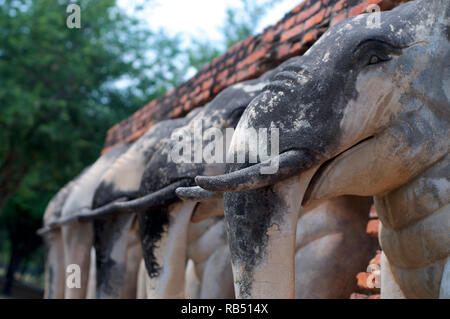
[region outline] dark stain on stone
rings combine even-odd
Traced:
[[[161,267],[155,257],[155,250],[158,246],[158,243],[161,239],[163,233],[167,231],[169,223],[168,207],[156,207],[144,213],[139,214],[138,217],[141,240],[145,265],[147,270],[148,275],[152,278],[159,276],[161,269]]]
[[[281,213],[285,207],[283,201],[273,192],[272,187],[267,187],[262,189],[232,193],[224,193],[224,199],[227,205],[225,207],[225,217],[227,224],[227,230],[231,253],[233,263],[244,267],[242,274],[241,272],[240,293],[241,297],[250,296],[253,278],[253,270],[265,256],[269,238],[266,232],[270,227],[279,223],[283,217]]]

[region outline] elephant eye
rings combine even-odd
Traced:
[[[374,55],[375,56],[371,56],[369,62],[369,64],[375,64],[379,62],[380,60],[378,56]]]
[[[353,62],[363,66],[372,65],[381,63],[392,59],[392,55],[401,55],[401,50],[385,42],[377,40],[367,40],[360,43],[353,53],[354,58]]]
[[[380,52],[374,53],[372,51],[372,53],[368,55],[368,57],[366,65],[372,65],[387,61],[392,59],[392,57],[388,54],[384,52]]]

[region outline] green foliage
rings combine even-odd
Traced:
[[[28,234],[34,238],[34,231],[41,223],[42,215],[49,200],[61,187],[97,158],[101,150],[107,129],[180,82],[185,74],[177,61],[182,52],[179,39],[170,37],[162,31],[153,32],[141,21],[127,15],[117,7],[115,0],[84,0],[80,1],[54,0],[0,0],[0,229],[1,237],[7,237],[14,249],[24,251],[18,240],[31,247]],[[81,29],[69,29],[66,25],[66,6],[73,1],[81,6]]]
[[[194,68],[198,71],[203,68],[206,64],[210,62],[215,58],[221,55],[224,51],[220,47],[215,45],[215,44],[208,41],[202,41],[195,38],[192,42],[191,47],[187,49],[187,52],[189,61],[189,65]]]
[[[252,35],[254,35],[262,19],[268,10],[276,4],[280,2],[280,0],[267,0],[263,1],[259,0],[241,0],[242,7],[238,8],[232,7],[227,8],[226,15],[226,19],[222,31],[224,35],[226,48],[228,48]]]
[[[235,44],[255,34],[261,22],[268,10],[282,0],[241,0],[241,6],[237,7],[228,7],[226,11],[226,17],[220,30],[223,35],[223,43],[216,43],[205,40],[202,41],[197,39],[193,40],[191,46],[187,51],[189,59],[189,64],[198,71],[209,62],[223,53],[229,48]]]
[[[8,193],[13,192],[20,185],[27,189],[54,192],[98,156],[107,129],[180,81],[183,73],[175,63],[177,55],[181,54],[179,39],[172,39],[162,32],[151,32],[140,22],[126,15],[117,8],[114,0],[81,0],[82,29],[70,29],[66,27],[66,7],[69,1],[42,0],[38,1],[14,0],[3,0],[0,9],[0,176],[0,189]],[[126,88],[118,89],[117,81],[126,83]]]

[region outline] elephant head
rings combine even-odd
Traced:
[[[129,235],[137,235],[137,228],[132,226],[136,223],[136,214],[119,214],[114,209],[115,200],[131,200],[137,198],[141,181],[145,168],[155,152],[170,135],[174,129],[186,124],[188,118],[161,121],[154,125],[141,137],[122,155],[114,163],[102,177],[99,187],[95,191],[92,207],[93,211],[84,212],[84,216],[96,217],[98,211],[104,211],[104,206],[110,207],[109,213],[100,218],[94,219],[94,244],[96,251],[96,282],[97,286],[96,293],[98,298],[134,298],[136,289],[130,286],[136,285],[136,280],[126,281],[126,273],[137,273],[137,269],[133,271],[127,257]],[[126,295],[129,291],[133,295]],[[135,268],[140,265],[134,264]]]
[[[64,298],[65,277],[64,260],[64,252],[63,248],[60,228],[53,229],[47,226],[53,221],[56,220],[60,217],[63,207],[77,180],[83,173],[68,183],[51,199],[46,208],[43,218],[44,227],[37,231],[43,236],[45,245],[45,289],[44,298],[49,299],[59,299]]]
[[[148,165],[143,176],[140,191],[142,196],[151,196],[156,199],[153,206],[148,204],[144,214],[139,214],[139,221],[145,264],[151,278],[163,278],[159,281],[169,280],[178,282],[185,282],[181,279],[173,280],[173,276],[184,274],[184,258],[182,254],[186,254],[187,226],[191,220],[197,221],[211,216],[223,213],[223,206],[213,207],[206,205],[180,201],[175,193],[176,188],[180,186],[190,186],[195,184],[194,178],[198,175],[206,175],[223,174],[225,170],[225,159],[219,155],[225,154],[227,129],[234,128],[248,104],[261,90],[267,83],[268,72],[264,77],[238,84],[228,88],[219,94],[191,119],[187,125],[176,130],[172,135],[172,139],[164,143],[154,155]],[[182,261],[176,266],[171,264],[167,269],[174,275],[164,274],[164,267],[173,254]],[[182,289],[174,288],[172,292],[167,292],[158,293],[157,297],[175,297],[183,295]],[[173,250],[163,248],[167,240],[174,244],[168,244]],[[189,147],[179,148],[187,143]],[[154,251],[158,246],[158,252]]]
[[[48,224],[50,231],[56,226],[61,226],[60,220],[73,220],[86,209],[91,209],[93,196],[96,188],[98,187],[100,178],[116,159],[128,149],[128,146],[122,145],[101,156],[98,160],[87,169],[78,177],[64,203],[61,213],[61,217],[55,221]],[[64,253],[64,260],[66,266],[73,264],[77,265],[82,269],[81,274],[81,285],[80,289],[74,289],[66,285],[64,294],[65,298],[82,298],[86,297],[89,272],[90,255],[93,238],[93,227],[92,223],[81,223],[76,222],[62,225],[61,230]]]
[[[213,177],[201,176],[196,178],[197,184],[208,191],[225,192],[224,203],[234,271],[236,295],[245,298],[272,297],[287,298],[293,296],[294,274],[293,261],[295,237],[295,220],[301,206],[313,205],[318,201],[343,195],[381,196],[407,183],[447,155],[449,147],[449,24],[449,2],[444,0],[410,2],[391,11],[381,12],[378,26],[367,22],[371,16],[366,14],[348,19],[332,27],[302,56],[291,59],[283,69],[275,75],[272,82],[249,105],[238,124],[232,144],[239,151],[249,153],[240,139],[251,129],[277,127],[280,132],[279,145],[280,155],[267,161],[279,161],[279,170],[273,174],[261,174],[261,168],[267,164],[260,160],[258,164],[244,163],[228,165],[227,174]],[[390,222],[380,216],[383,224]]]

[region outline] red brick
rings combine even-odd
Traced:
[[[366,6],[367,6],[366,1],[364,1],[359,4],[351,8],[350,9],[348,15],[350,17],[358,15],[365,12]]]
[[[208,101],[210,97],[210,90],[206,90],[208,91],[203,92],[203,100],[206,104],[206,101]]]
[[[234,84],[235,82],[236,84],[236,74],[232,74],[234,75],[230,76],[226,82],[226,86],[230,86]]]
[[[212,62],[210,64],[211,67],[214,67],[218,62],[221,57],[218,57],[214,58]],[[235,47],[237,45],[236,43]]]
[[[233,53],[238,51],[242,44],[242,40],[241,42],[239,42],[233,45],[228,51],[229,53]]]
[[[325,11],[324,19],[325,18],[326,18],[330,16],[333,11],[331,6],[329,7],[328,7],[324,9]]]
[[[188,94],[185,94],[181,97],[180,102],[181,103],[182,103],[186,102],[188,98]]]
[[[238,72],[236,77],[236,81],[239,82],[243,81],[243,80],[247,79],[247,70],[242,70]]]
[[[333,18],[330,23],[330,26],[332,26],[346,19],[346,13],[344,12],[339,14],[334,17]]]
[[[369,277],[372,274],[365,272],[361,272],[356,275],[357,281],[357,286],[362,289],[370,289],[367,284]]]
[[[258,76],[259,74],[259,68],[257,64],[254,64],[250,66],[249,65],[247,77],[250,78],[254,78]]]
[[[298,25],[293,28],[282,33],[280,41],[282,43],[291,38],[302,33],[304,28],[303,24],[299,24],[301,25]]]
[[[264,46],[255,51],[249,56],[242,61],[237,64],[237,69],[240,70],[246,66],[255,62],[263,58],[267,52],[269,47],[270,46]]]
[[[252,41],[254,42],[251,42],[247,49],[248,54],[249,53],[253,52],[254,49],[256,45],[256,42]]]
[[[186,111],[190,111],[192,108],[192,104],[193,106],[192,100],[188,100],[183,106],[183,109]]]
[[[136,140],[144,134],[147,130],[147,128],[145,128],[140,130],[139,130],[135,132],[131,135],[126,138],[125,142],[129,144]]]
[[[346,8],[348,4],[347,5],[347,0],[341,0],[335,4],[333,8],[333,11],[336,12],[340,11],[345,8]]]
[[[183,108],[184,107],[180,106],[172,110],[169,114],[169,118],[174,118],[178,117],[182,114],[183,110]]]
[[[244,40],[244,46],[247,47],[254,38],[254,36],[252,36],[248,37],[248,38]]]
[[[227,70],[229,69],[225,70],[218,74],[216,80],[219,82],[223,80],[223,79],[227,77],[229,70]]]
[[[226,66],[225,61],[223,61],[218,65],[217,69],[218,71],[222,71],[224,70]]]
[[[294,13],[300,12],[306,4],[306,3],[310,2],[306,0],[304,1],[295,7],[291,12]]]
[[[275,34],[275,30],[272,28],[270,29],[268,29],[264,34],[263,39],[262,41],[266,43],[272,42],[273,39]]]
[[[226,62],[226,64],[228,67],[234,65],[235,59],[234,55],[233,57],[228,58]]]
[[[284,44],[278,49],[277,56],[278,59],[282,59],[288,55],[290,50],[290,45],[288,44]]]
[[[199,94],[201,90],[200,86],[196,86],[194,90],[190,92],[192,93],[189,94],[190,99],[191,98],[198,95]]]
[[[284,24],[284,27],[283,25],[284,30],[288,30],[293,26],[295,22],[296,16],[293,16],[287,20]]]
[[[208,80],[204,82],[203,81],[202,87],[202,91],[209,89],[212,85],[214,81],[213,79],[210,79]]]
[[[380,221],[377,219],[369,220],[369,221],[367,225],[366,231],[369,235],[374,237],[378,237],[378,233],[379,225]]]
[[[371,281],[374,285],[375,284],[376,276],[380,276],[380,274],[374,274],[366,272],[361,272],[356,275],[357,280],[357,286],[361,289],[369,291],[378,292],[379,292],[379,288],[372,288],[368,285]]]
[[[326,9],[322,9],[319,13],[316,14],[305,22],[305,24],[304,29],[307,30],[314,26],[315,25],[319,24],[323,20],[325,13]]]
[[[316,35],[317,37],[318,31],[316,30],[311,30],[304,35],[302,40],[302,44],[305,44],[316,40]]]
[[[369,5],[375,4],[379,5],[384,1],[382,0],[367,0],[367,6],[371,6]]]
[[[321,5],[320,1],[318,1],[313,5],[307,9],[302,11],[298,14],[296,19],[296,23],[299,23],[305,20],[310,17],[316,12],[320,9]]]
[[[222,82],[214,86],[213,90],[213,94],[215,95],[219,93],[221,91],[227,86],[225,82]]]
[[[302,49],[302,45],[301,42],[297,42],[293,44],[290,49],[289,52],[290,55],[296,55],[300,53]]]

